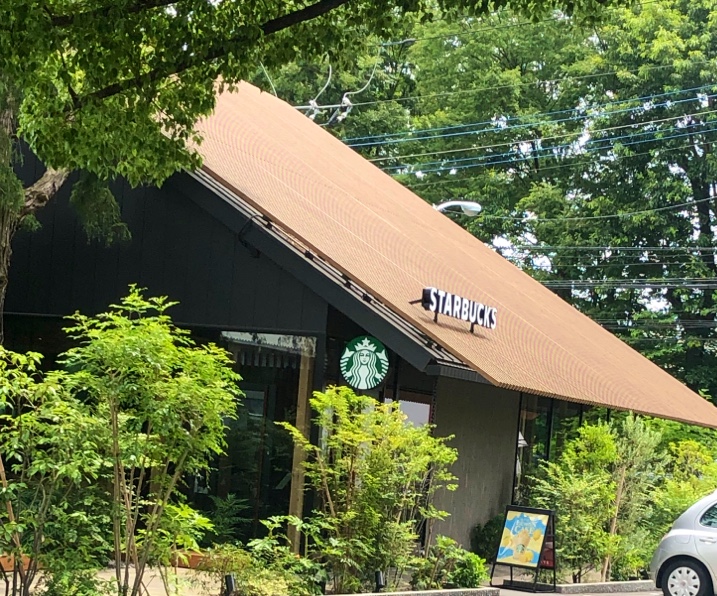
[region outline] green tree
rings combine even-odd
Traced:
[[[607,425],[601,424],[593,426],[583,426],[579,431],[578,436],[567,444],[564,452],[556,462],[545,462],[535,482],[531,495],[533,505],[554,509],[560,517],[556,525],[557,561],[559,571],[570,573],[574,582],[580,582],[585,573],[598,568],[609,554],[616,550],[616,541],[607,529],[613,505],[615,483],[611,470],[617,458],[617,448],[614,437]]]
[[[335,591],[341,593],[373,585],[375,571],[382,570],[394,585],[412,560],[418,533],[423,529],[430,544],[432,522],[447,515],[433,505],[432,498],[437,490],[455,489],[454,478],[449,469],[457,457],[456,451],[445,444],[447,439],[433,437],[429,425],[417,427],[406,423],[406,416],[394,405],[377,403],[371,396],[357,395],[347,387],[331,387],[324,393],[316,392],[310,402],[315,422],[321,433],[320,445],[312,445],[299,430],[286,423],[282,424],[307,454],[306,475],[309,484],[320,498],[321,506],[312,513],[310,524],[316,529],[311,536],[314,544],[310,547],[326,565]],[[389,568],[396,572],[389,576]]]
[[[662,0],[644,6],[607,10],[604,21],[592,29],[576,28],[557,19],[525,34],[503,35],[500,30],[479,34],[486,64],[482,69],[453,68],[457,89],[478,88],[473,101],[487,110],[472,110],[455,121],[505,121],[505,137],[497,137],[496,126],[484,125],[472,148],[459,137],[449,137],[473,161],[459,162],[449,153],[437,170],[413,186],[432,201],[447,189],[485,203],[484,215],[466,225],[488,242],[502,237],[512,243],[506,254],[568,301],[610,329],[694,389],[712,395],[717,389],[714,342],[714,280],[716,276],[713,210],[715,167],[712,150],[715,141],[714,78],[715,43],[713,29],[715,10],[712,2],[688,3]],[[495,73],[504,77],[468,83],[460,71]],[[453,100],[466,110],[471,103],[460,93]],[[499,98],[518,97],[514,105],[504,107]],[[449,49],[454,61],[462,48]],[[531,109],[539,122],[530,122]],[[516,60],[512,69],[506,56]],[[494,146],[508,140],[513,145]],[[480,184],[475,192],[468,184]]]
[[[71,387],[85,396],[105,430],[102,436],[112,471],[112,514],[114,555],[118,594],[136,596],[142,593],[142,576],[148,562],[168,563],[168,548],[182,540],[187,544],[194,544],[201,530],[208,528],[208,521],[198,517],[186,507],[178,509],[172,502],[177,496],[177,488],[184,474],[198,474],[208,470],[212,458],[223,451],[225,444],[225,419],[236,415],[239,376],[232,371],[230,354],[215,345],[196,346],[185,331],[175,328],[165,311],[173,304],[164,298],[145,298],[134,286],[127,297],[107,312],[91,317],[79,314],[73,315],[74,326],[66,331],[80,344],[64,354],[61,361],[71,372]],[[134,567],[134,578],[130,578],[130,566]]]
[[[714,452],[695,440],[684,440],[670,445],[665,482],[662,488],[655,497],[654,512],[651,520],[654,525],[652,541],[656,542],[667,532],[677,517],[698,500],[714,491],[717,484],[717,463]]]
[[[665,454],[658,449],[662,439],[660,433],[650,428],[643,419],[630,414],[613,426],[616,448],[616,456],[612,469],[612,474],[615,490],[608,530],[610,536],[619,536],[618,549],[613,557],[609,552],[602,564],[601,576],[603,581],[613,579],[616,570],[623,576],[634,577],[644,570],[650,556],[652,526],[651,521],[654,501],[664,474]]]
[[[105,425],[91,413],[91,409],[72,394],[68,376],[63,372],[41,373],[39,353],[17,354],[0,348],[0,498],[3,503],[0,513],[0,552],[12,558],[12,571],[1,571],[6,593],[12,596],[29,596],[35,587],[39,569],[44,571],[48,593],[89,596],[96,583],[95,574],[104,564],[108,545],[106,538],[109,519],[100,480],[104,471],[101,439]]]
[[[714,330],[715,325],[714,280],[717,276],[714,216],[715,69],[714,7],[712,2],[660,0],[645,5],[607,9],[599,23],[593,25],[557,12],[538,22],[526,22],[519,13],[503,10],[479,18],[417,24],[404,34],[400,71],[407,74],[390,96],[378,84],[335,130],[350,144],[432,203],[458,197],[480,201],[485,209],[479,218],[458,220],[476,235],[499,248],[510,259],[694,389],[711,396],[717,391]],[[388,59],[378,68],[381,76],[390,71]]]
[[[484,14],[489,4],[441,0],[393,0],[387,3],[368,0],[322,0],[286,3],[243,0],[119,0],[68,1],[4,0],[0,5],[0,312],[6,291],[12,239],[19,226],[32,221],[33,215],[51,199],[73,171],[82,172],[72,198],[91,236],[126,237],[115,201],[106,184],[119,175],[135,186],[141,183],[160,183],[175,171],[199,167],[197,120],[212,113],[216,92],[252,75],[260,65],[264,73],[296,60],[314,61],[327,54],[336,64],[349,63],[372,35],[386,40],[405,31],[406,17],[425,20],[463,10]],[[18,158],[17,139],[21,137],[48,167],[41,177],[25,188],[13,174]],[[594,14],[609,0],[554,0],[560,8]],[[538,15],[554,1],[511,0],[511,5],[529,15]],[[494,6],[508,5],[508,0],[499,0]]]
[[[557,533],[559,564],[572,573],[574,581],[579,581],[586,571],[597,569],[603,582],[617,576],[637,577],[647,564],[654,534],[652,505],[662,492],[665,456],[659,449],[661,436],[638,417],[627,415],[612,424],[586,425],[580,428],[577,437],[569,441],[557,461],[544,463],[541,474],[535,480],[532,497],[535,504],[555,509],[558,515]]]

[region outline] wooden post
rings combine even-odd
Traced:
[[[309,400],[311,395],[314,359],[314,352],[313,345],[306,345],[302,348],[297,396],[296,427],[308,440],[310,431],[310,411]],[[302,447],[295,445],[293,451],[292,469],[289,508],[289,514],[299,518],[303,518],[305,472],[303,465],[306,458],[305,453]],[[300,549],[300,534],[294,526],[289,526],[287,534],[291,544],[292,552],[298,553]]]

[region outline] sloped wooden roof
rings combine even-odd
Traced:
[[[497,386],[549,397],[626,410],[717,428],[716,408],[519,269],[289,105],[243,82],[234,93],[220,95],[215,113],[200,126],[205,138],[200,148],[207,173],[385,303],[392,310]],[[464,321],[441,316],[437,323],[416,301],[425,287],[435,287],[498,308],[497,327],[492,330],[477,326],[472,335]]]

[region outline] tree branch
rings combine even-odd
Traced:
[[[58,170],[48,167],[44,174],[32,185],[25,189],[25,203],[20,213],[20,218],[23,218],[33,213],[47,204],[59,190],[67,179],[70,171],[63,169]]]
[[[153,82],[179,74],[195,66],[219,59],[228,54],[227,47],[223,46],[211,49],[201,56],[192,56],[161,68],[154,69],[140,76],[123,80],[84,96],[80,101],[80,106],[89,99],[105,99],[123,92],[140,85]],[[266,36],[279,32],[290,27],[319,17],[351,1],[352,0],[321,0],[316,3],[269,21],[260,26],[262,33]],[[238,44],[242,42],[242,38],[237,37],[229,40],[229,44]],[[163,0],[148,0],[158,2]]]
[[[98,9],[66,15],[50,15],[51,24],[56,27],[65,28],[73,25],[77,19],[86,18],[103,18],[109,7],[103,7]],[[169,6],[178,2],[180,0],[138,0],[124,9],[124,14],[135,14],[149,9]]]

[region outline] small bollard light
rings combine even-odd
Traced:
[[[385,585],[383,572],[380,569],[375,572],[375,592],[381,592]]]
[[[236,590],[236,580],[234,574],[229,574],[224,576],[224,586],[225,584],[224,596],[232,596]]]

